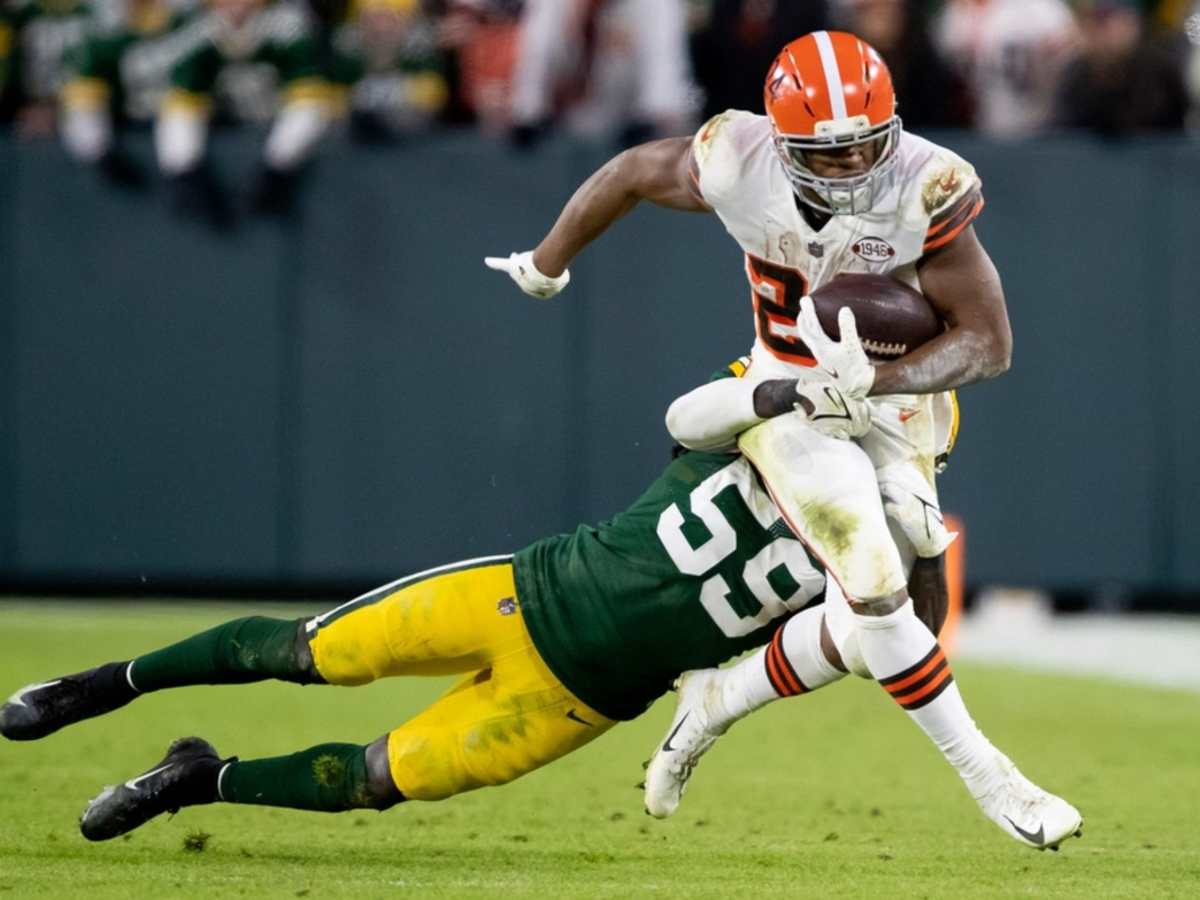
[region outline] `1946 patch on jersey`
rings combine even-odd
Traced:
[[[926,214],[932,214],[941,207],[953,196],[960,186],[960,177],[957,167],[951,166],[933,174],[926,182],[922,189],[922,200]]]
[[[896,250],[886,241],[878,237],[868,236],[860,239],[851,246],[851,250],[862,259],[870,263],[886,262],[896,256]]]

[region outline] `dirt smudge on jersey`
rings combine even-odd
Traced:
[[[853,539],[860,526],[860,520],[855,514],[838,508],[830,503],[810,502],[802,506],[800,512],[805,526],[804,533],[806,539],[810,540],[826,560],[832,563],[836,560],[844,559],[850,551]]]

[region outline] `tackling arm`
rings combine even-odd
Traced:
[[[946,332],[900,359],[876,366],[870,393],[874,395],[913,393],[936,393],[994,377],[1008,370],[1011,361],[1012,337],[1001,281],[993,263],[978,239],[972,226],[967,228],[945,247],[919,264],[919,277],[923,293],[949,327]]]
[[[869,411],[863,402],[846,398],[826,379],[775,379],[755,382],[744,378],[723,378],[705,384],[676,399],[668,409],[666,420],[668,431],[677,442],[689,449],[703,451],[733,450],[740,433],[768,419],[794,411],[802,411],[816,428],[829,436],[846,439],[863,435],[870,425]]]

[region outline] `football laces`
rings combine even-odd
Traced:
[[[863,347],[867,352],[880,356],[892,356],[899,357],[905,354],[907,345],[902,342],[885,342],[877,341],[867,338],[862,338],[861,343]]]

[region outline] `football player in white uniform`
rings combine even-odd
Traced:
[[[979,180],[971,166],[952,152],[903,131],[888,70],[874,49],[850,33],[816,32],[786,44],[768,72],[764,93],[766,116],[731,110],[708,121],[694,137],[657,141],[630,149],[603,166],[578,189],[536,250],[488,260],[532,296],[550,298],[567,285],[569,260],[641,199],[679,210],[715,212],[743,251],[757,325],[747,377],[704,385],[674,403],[668,416],[669,429],[686,445],[709,448],[734,441],[756,466],[793,529],[828,567],[830,587],[825,605],[793,617],[768,647],[732,668],[692,673],[681,680],[676,715],[647,772],[646,808],[657,817],[672,814],[697,760],[732,722],[770,700],[809,691],[842,678],[846,669],[879,680],[957,770],[987,816],[1018,841],[1045,849],[1078,832],[1083,819],[1071,805],[1034,787],[978,730],[965,707],[933,632],[914,614],[906,575],[916,559],[938,559],[951,538],[942,526],[934,485],[935,468],[953,435],[953,401],[946,391],[1003,373],[1010,363],[1011,335],[1000,279],[970,224],[983,207]],[[919,287],[948,326],[943,334],[912,352],[875,366],[868,362],[847,309],[839,318],[842,341],[831,341],[820,329],[807,294],[843,272],[887,273]]]

